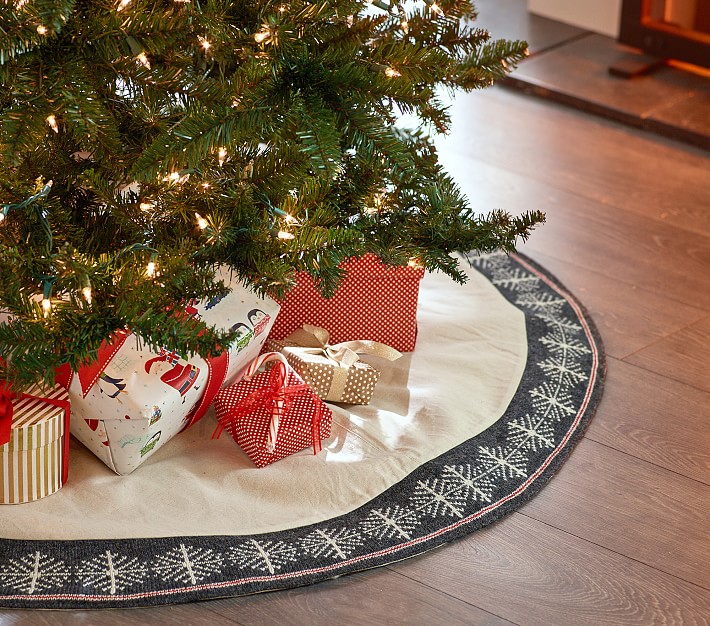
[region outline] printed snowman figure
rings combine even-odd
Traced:
[[[164,363],[172,367],[167,371],[163,372],[160,377],[161,381],[178,391],[184,402],[184,396],[196,381],[200,370],[198,367],[189,363],[183,359],[174,351],[167,351],[162,347],[158,355],[146,361],[144,366],[146,373],[150,373],[154,365]],[[158,367],[158,371],[165,368]]]
[[[259,335],[266,329],[270,320],[270,316],[260,309],[256,308],[248,312],[248,319],[253,327],[255,337]]]

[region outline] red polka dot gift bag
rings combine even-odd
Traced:
[[[321,441],[331,436],[332,412],[291,367],[283,355],[276,352],[268,352],[261,355],[251,362],[242,380],[219,391],[215,397],[214,404],[219,424],[213,436],[218,438],[225,429],[257,467],[263,467],[278,460],[312,446],[315,454],[321,449]],[[258,370],[269,363],[273,365],[268,369]]]
[[[305,324],[329,329],[331,342],[337,343],[349,341],[370,340],[383,343],[401,352],[413,351],[418,331],[416,317],[420,282],[424,275],[424,268],[411,266],[389,267],[382,264],[376,256],[368,254],[362,257],[350,259],[341,265],[347,275],[333,297],[328,299],[322,297],[310,275],[302,272],[297,274],[296,284],[281,302],[281,310],[269,337],[278,340],[283,339]]]

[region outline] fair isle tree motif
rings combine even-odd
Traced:
[[[68,581],[71,575],[71,569],[62,561],[58,561],[38,551],[36,551],[22,558],[11,560],[0,569],[0,588],[5,587],[17,592],[30,595],[52,590]]]
[[[317,530],[309,534],[299,542],[304,552],[312,555],[317,558],[322,557],[345,560],[351,554],[359,547],[363,544],[363,539],[361,534],[357,530],[343,527],[336,529],[326,528]]]
[[[152,570],[163,580],[175,581],[193,585],[208,578],[222,569],[223,557],[210,549],[205,549],[180,543],[177,547],[165,554],[157,556],[152,565]]]
[[[145,581],[148,570],[147,566],[134,558],[127,558],[108,550],[99,556],[81,563],[76,573],[78,580],[86,587],[92,587],[110,595],[123,592],[140,585]]]
[[[409,508],[405,508],[395,505],[396,506],[371,510],[367,516],[360,523],[360,527],[365,534],[379,539],[399,539],[410,540],[415,529],[421,524],[421,519],[417,511]]]
[[[239,546],[230,548],[228,552],[228,559],[242,568],[249,568],[254,570],[273,574],[290,562],[295,562],[298,557],[296,546],[282,541],[258,541],[253,538]]]
[[[520,417],[513,420],[508,424],[508,440],[522,448],[535,452],[545,448],[554,448],[554,431],[552,427],[546,420],[534,419],[527,413],[524,417]]]

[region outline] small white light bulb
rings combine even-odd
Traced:
[[[85,299],[90,306],[92,302],[92,291],[90,286],[87,286],[82,289],[82,294]]]
[[[197,220],[198,227],[202,230],[203,230],[207,228],[208,224],[207,220],[200,215],[200,214],[196,212],[195,216]]]
[[[46,120],[50,127],[55,133],[59,133],[59,129],[57,121],[55,115],[51,114],[46,118]]]
[[[151,261],[147,264],[146,273],[148,277],[153,277],[155,274],[156,266],[155,262]]]
[[[257,43],[262,43],[271,35],[271,31],[268,25],[263,25],[261,30],[259,32],[255,33],[254,38]]]
[[[42,305],[44,312],[44,317],[46,317],[49,315],[51,308],[51,302],[49,298],[44,298],[42,301]]]
[[[145,52],[141,52],[136,58],[145,68],[150,69],[151,67],[150,63],[147,56]]]
[[[285,240],[291,240],[295,238],[295,235],[286,231],[280,230],[278,233],[277,237],[280,239]]]
[[[220,166],[222,166],[228,154],[226,148],[222,147],[220,147],[218,151],[218,161]]]

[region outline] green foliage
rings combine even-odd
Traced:
[[[332,293],[341,277],[339,262],[372,251],[388,264],[406,264],[412,258],[461,282],[465,278],[450,254],[455,251],[511,249],[545,218],[536,211],[516,218],[500,211],[483,217],[470,211],[463,195],[439,165],[431,137],[424,130],[405,131],[395,125],[402,113],[418,117],[431,131],[447,132],[451,123],[439,92],[483,88],[500,78],[525,55],[525,42],[491,41],[487,32],[472,26],[476,12],[465,0],[445,0],[404,8],[378,0],[265,1],[181,0],[6,0],[0,4],[0,203],[0,310],[11,314],[11,321],[0,325],[0,376],[22,385],[52,378],[51,369],[66,362],[75,367],[92,358],[103,340],[128,327],[145,343],[182,352],[216,353],[234,337],[175,316],[190,299],[209,297],[226,289],[213,278],[216,265],[229,265],[243,281],[262,293],[283,294],[299,269],[315,275],[324,293]],[[148,261],[156,263],[157,273],[149,276]],[[51,299],[51,311],[44,312],[42,299]]]

